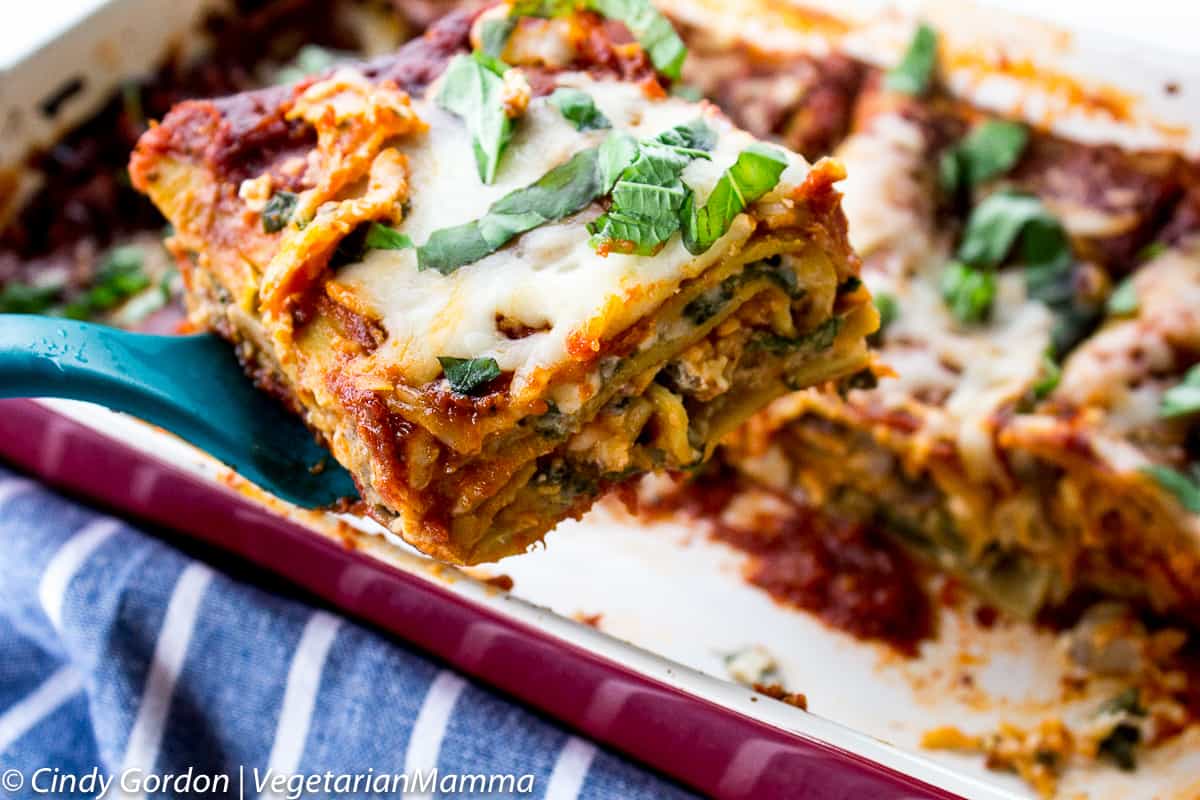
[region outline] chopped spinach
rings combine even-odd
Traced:
[[[759,334],[753,341],[754,345],[774,354],[787,353],[802,349],[806,349],[814,351],[823,351],[832,346],[836,339],[843,320],[839,317],[832,317],[823,322],[811,331],[794,338],[785,337],[772,333]]]
[[[281,231],[291,220],[298,202],[298,195],[288,191],[278,191],[267,201],[261,215],[263,229],[267,233],[275,233]]]

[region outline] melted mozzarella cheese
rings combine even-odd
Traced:
[[[602,258],[589,244],[586,222],[600,212],[596,207],[561,222],[544,225],[520,236],[499,251],[448,275],[418,270],[415,250],[370,250],[362,262],[342,268],[336,279],[380,319],[389,337],[376,355],[383,363],[394,364],[411,384],[432,381],[440,372],[437,356],[495,358],[502,370],[514,372],[513,391],[519,394],[547,376],[546,368],[563,364],[578,347],[592,347],[652,312],[687,279],[697,275],[747,239],[754,227],[746,214],[740,214],[725,236],[703,255],[691,256],[676,234],[655,257],[612,254]],[[429,124],[429,132],[402,147],[410,163],[411,208],[400,229],[420,245],[437,229],[463,224],[483,216],[491,204],[512,191],[528,185],[581,150],[598,145],[610,131],[579,132],[543,97],[520,118],[493,185],[483,185],[478,177],[470,140],[462,122],[428,102],[413,103],[420,117]],[[684,169],[683,179],[701,202],[753,137],[735,128],[710,105],[671,98],[652,100],[637,86],[571,74],[558,82],[586,90],[615,127],[641,140],[702,116],[719,137],[710,160],[697,159]],[[764,200],[781,198],[803,181],[808,167],[801,157],[788,153],[790,163],[778,186]],[[535,330],[521,338],[509,338],[496,327],[500,317]]]
[[[1049,345],[1054,319],[1048,308],[1026,296],[1024,276],[1018,269],[997,274],[997,294],[988,324],[963,326],[947,310],[939,284],[949,256],[947,244],[936,235],[925,177],[928,159],[921,128],[897,114],[884,114],[872,119],[868,127],[846,139],[837,154],[846,165],[848,177],[842,186],[852,242],[865,259],[863,278],[874,295],[894,295],[899,302],[899,317],[889,325],[881,357],[898,375],[881,382],[873,397],[886,408],[917,410],[925,421],[920,436],[954,441],[973,480],[985,480],[1001,469],[994,448],[994,413],[1005,403],[1023,394],[1040,375],[1043,354]]]
[[[839,148],[838,157],[852,166],[842,184],[843,208],[848,220],[851,243],[873,268],[894,274],[906,272],[927,255],[932,237],[928,190],[919,177],[926,159],[923,133],[918,126],[897,114],[886,114],[873,119],[868,130],[851,135]]]

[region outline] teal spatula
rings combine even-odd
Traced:
[[[53,397],[92,401],[131,414],[169,430],[233,468],[243,477],[285,500],[307,508],[327,507],[343,497],[358,497],[349,474],[316,441],[300,420],[273,398],[256,389],[240,367],[229,345],[212,335],[164,336],[137,334],[90,323],[39,316],[0,314],[0,397]]]

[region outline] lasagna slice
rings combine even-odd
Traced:
[[[773,403],[732,439],[722,457],[753,485],[766,486],[822,513],[880,529],[928,563],[965,579],[991,604],[1025,618],[1096,595],[1127,600],[1136,606],[1200,624],[1200,366],[1200,321],[1195,310],[1200,253],[1195,167],[1176,154],[1073,141],[967,105],[932,86],[924,93],[899,91],[885,72],[871,68],[854,100],[853,123],[835,152],[851,175],[843,186],[852,242],[864,261],[863,276],[884,316],[877,355],[896,375],[843,393],[801,391]]]
[[[605,490],[650,471],[691,469],[706,459],[722,436],[771,400],[791,390],[859,373],[867,366],[866,336],[877,327],[877,315],[860,281],[834,182],[844,177],[837,161],[809,163],[736,128],[714,106],[673,97],[666,89],[684,54],[671,27],[647,5],[593,2],[550,17],[522,17],[504,4],[475,15],[451,15],[390,58],[226,100],[184,102],[142,138],[131,162],[132,179],[170,219],[192,321],[233,341],[250,374],[299,412],[355,477],[367,512],[424,552],[452,562],[474,564],[525,551],[561,519],[581,515]],[[604,17],[637,6],[633,17]]]

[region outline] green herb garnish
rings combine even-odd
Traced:
[[[672,80],[678,80],[687,54],[686,47],[668,20],[647,0],[516,0],[509,14],[510,21],[522,17],[550,18],[563,16],[584,9],[594,11],[607,18],[622,22],[627,27],[658,71]],[[489,41],[487,28],[481,34],[483,45],[502,49],[512,31],[512,26],[505,30],[497,29]]]
[[[1040,375],[1031,388],[1035,400],[1042,400],[1049,396],[1057,387],[1061,381],[1062,371],[1060,366],[1055,360],[1051,352],[1047,352],[1042,355]]]
[[[1200,364],[1190,368],[1181,382],[1168,390],[1163,396],[1160,408],[1160,417],[1171,418],[1193,414],[1200,410]]]
[[[733,165],[725,171],[711,193],[704,207],[698,211],[693,209],[694,198],[689,193],[683,215],[683,244],[694,256],[705,252],[722,236],[727,232],[735,217],[751,203],[755,202],[776,186],[789,162],[780,150],[756,142],[741,152]]]
[[[899,301],[892,293],[882,292],[872,292],[872,299],[880,316],[879,329],[868,337],[868,342],[874,346],[879,346],[882,342],[888,327],[900,317]]]
[[[495,358],[488,357],[467,359],[451,357],[439,357],[438,360],[442,367],[446,378],[452,390],[465,395],[476,395],[502,373]]]
[[[936,30],[925,24],[920,24],[901,62],[886,74],[885,85],[888,89],[912,95],[922,95],[928,90],[936,67],[938,43]]]
[[[41,313],[49,309],[61,291],[61,287],[55,286],[39,286],[16,282],[7,284],[0,291],[0,313],[35,314]]]
[[[473,149],[480,178],[487,185],[494,181],[501,156],[512,138],[513,122],[506,112],[502,97],[503,93],[502,62],[481,52],[470,55],[460,55],[455,57],[447,68],[437,100],[438,105],[463,119],[471,136]]]
[[[1192,476],[1163,465],[1153,465],[1141,468],[1141,472],[1154,479],[1161,487],[1175,497],[1185,509],[1194,514],[1200,514],[1200,483],[1196,481],[1195,469]]]
[[[549,102],[557,108],[567,120],[572,122],[577,131],[586,131],[611,128],[611,123],[605,115],[599,110],[591,96],[581,90],[563,87],[557,89],[550,95]]]
[[[990,195],[973,210],[956,253],[956,261],[951,264],[943,281],[943,295],[962,322],[979,322],[988,318],[995,293],[995,278],[990,274],[1017,250],[1024,266],[1028,296],[1043,302],[1054,311],[1058,320],[1054,336],[1056,353],[1062,354],[1086,331],[1095,317],[1094,310],[1077,303],[1072,279],[1074,262],[1065,230],[1036,197],[1011,191],[1003,191]]]
[[[137,245],[127,245],[114,248],[108,252],[97,271],[93,285],[78,298],[60,309],[62,315],[75,319],[88,319],[97,314],[115,308],[130,297],[150,286],[151,282],[143,270],[143,253]]]
[[[397,250],[412,248],[414,244],[409,236],[388,226],[378,223],[372,223],[367,232],[365,242],[366,249]]]
[[[980,268],[995,268],[1005,261],[1020,239],[1022,262],[1027,265],[1039,265],[1070,258],[1069,246],[1062,226],[1045,208],[1039,199],[1031,195],[1008,191],[991,194],[976,207],[969,218],[957,256],[963,262]]]
[[[715,144],[715,133],[700,119],[678,126],[638,145],[636,158],[624,169],[612,190],[612,204],[609,211],[588,224],[592,246],[602,251],[654,255],[684,223],[685,207],[692,193],[681,179],[683,169],[695,158],[710,158],[708,152]]]
[[[293,215],[298,202],[298,194],[286,191],[278,191],[266,202],[261,215],[263,228],[266,233],[276,233],[283,229],[291,219]]]
[[[1106,303],[1106,309],[1109,315],[1121,317],[1135,315],[1139,307],[1139,302],[1132,276],[1123,280],[1110,295]]]
[[[972,267],[960,261],[952,261],[944,270],[941,280],[941,291],[943,299],[953,315],[960,321],[967,324],[980,323],[986,321],[990,316],[991,308],[996,292],[996,280],[994,271]]]
[[[624,23],[647,54],[657,70],[669,79],[678,80],[681,75],[682,66],[687,54],[686,47],[668,20],[647,0],[586,0],[586,6],[606,17]]]
[[[482,26],[480,35],[482,52],[495,59],[502,59],[507,42],[516,26],[516,19],[512,16],[501,19],[494,19],[486,21]]]
[[[972,188],[994,177],[1004,174],[1014,167],[1023,153],[1028,141],[1028,130],[1023,124],[999,119],[988,121],[977,127],[954,146],[942,155],[939,165],[939,176],[942,189],[947,195],[956,196],[960,190]]]
[[[417,249],[419,269],[434,269],[443,274],[449,274],[494,252],[516,236],[548,222],[557,220],[579,211],[595,200],[611,191],[617,175],[633,160],[638,147],[630,136],[612,133],[600,146],[582,151],[529,186],[515,190],[494,203],[484,217],[458,226],[435,230],[427,242]]]

